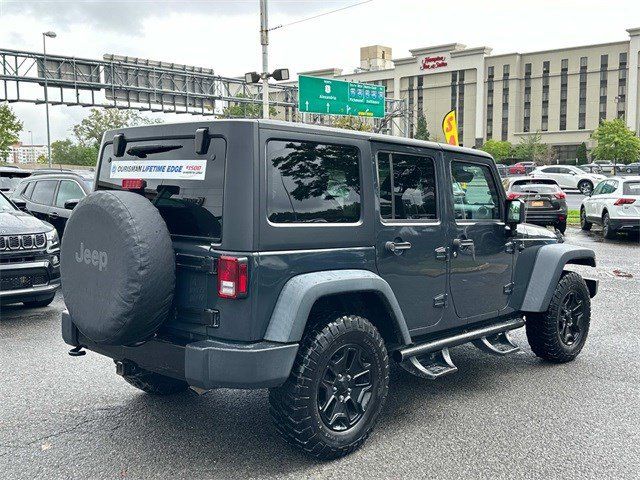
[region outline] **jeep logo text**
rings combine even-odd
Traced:
[[[85,264],[90,265],[97,266],[99,271],[102,271],[106,269],[108,260],[107,251],[99,251],[95,250],[85,249],[83,242],[80,242],[80,251],[75,253],[75,258],[78,263],[84,262]]]

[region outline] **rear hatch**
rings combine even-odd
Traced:
[[[223,196],[226,162],[226,140],[221,137],[206,135],[204,141],[194,135],[170,137],[164,134],[163,138],[135,139],[127,140],[121,156],[115,156],[113,142],[106,143],[102,151],[97,179],[96,190],[127,189],[143,193],[158,209],[165,222],[172,237],[176,257],[176,285],[174,301],[175,316],[163,326],[163,332],[175,334],[190,340],[196,340],[208,336],[218,322],[216,306],[219,296],[210,293],[217,291],[217,259],[219,255],[214,249],[221,242],[223,219]],[[127,132],[127,137],[134,138],[136,129]]]
[[[640,180],[626,180],[623,185],[623,200],[619,209],[620,213],[623,215],[636,218],[640,220]]]
[[[532,212],[555,211],[563,208],[566,196],[553,180],[546,182],[542,179],[528,180],[517,181],[511,186],[510,197],[522,199],[526,205],[526,210]]]

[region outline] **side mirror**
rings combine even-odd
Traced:
[[[26,205],[27,205],[25,200],[19,199],[16,198],[11,200],[12,202],[19,210],[26,211]]]
[[[80,200],[81,199],[71,199],[64,202],[64,208],[68,210],[72,210],[76,207]]]
[[[517,225],[525,222],[525,203],[520,199],[514,199],[506,201],[506,216],[505,223],[513,229]]]

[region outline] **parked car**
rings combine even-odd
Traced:
[[[507,178],[502,181],[507,195],[507,199],[522,199],[526,205],[526,211],[525,218],[526,222],[543,226],[552,226],[558,229],[561,233],[565,233],[567,222],[567,210],[566,195],[562,190],[555,180],[543,178]]]
[[[549,178],[554,180],[559,184],[562,189],[577,189],[583,194],[588,195],[593,189],[596,184],[607,177],[600,174],[588,173],[575,166],[559,165],[554,166],[545,166],[536,168],[530,175],[535,178]]]
[[[598,184],[590,196],[583,199],[580,211],[581,228],[589,231],[594,223],[602,225],[604,237],[610,239],[615,237],[617,233],[621,231],[636,232],[640,231],[640,176],[630,176],[626,177],[617,177],[608,179]]]
[[[602,169],[598,164],[592,163],[588,163],[590,164],[578,165],[578,168],[588,173],[591,173],[602,174]]]
[[[83,172],[47,170],[46,172],[36,171],[32,176],[20,182],[12,198],[16,198],[25,201],[27,211],[36,217],[53,224],[62,239],[66,223],[76,203],[93,190],[93,174],[89,172]]]
[[[499,175],[502,177],[504,177],[508,175],[509,171],[509,166],[501,163],[496,163],[496,166],[498,170]]]
[[[317,458],[334,458],[355,451],[372,432],[387,397],[391,361],[423,378],[434,379],[457,370],[449,355],[449,348],[470,342],[487,352],[501,355],[518,351],[506,332],[526,325],[528,340],[535,354],[557,364],[575,359],[586,342],[590,318],[590,297],[596,294],[597,282],[565,270],[566,262],[595,266],[594,251],[562,243],[553,231],[523,223],[525,210],[521,199],[507,200],[493,159],[485,152],[410,139],[308,125],[262,120],[223,120],[118,129],[104,133],[98,164],[97,189],[77,204],[68,222],[62,247],[64,301],[69,310],[62,314],[62,337],[76,357],[88,349],[115,359],[117,373],[138,389],[157,395],[197,388],[269,388],[270,411],[279,431],[292,445]]]
[[[623,166],[624,172],[627,174],[634,174],[639,175],[640,173],[640,162],[635,162]]]
[[[9,197],[11,197],[16,187],[23,178],[30,176],[32,172],[29,170],[22,169],[16,166],[0,166],[0,191]]]
[[[514,175],[523,175],[527,174],[532,171],[536,167],[536,163],[532,161],[521,161],[509,167],[509,174]]]
[[[51,303],[60,284],[59,255],[59,242],[57,234],[52,225],[41,221],[22,211],[0,191],[0,305],[22,302],[27,307],[43,307]]]
[[[596,160],[593,162],[601,168],[603,173],[606,173],[613,174],[615,170],[615,167],[613,162],[606,160]]]

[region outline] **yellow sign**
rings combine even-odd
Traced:
[[[456,110],[452,110],[446,114],[443,120],[442,127],[445,138],[445,142],[451,145],[457,146],[459,145],[458,138],[458,133],[456,115]]]

